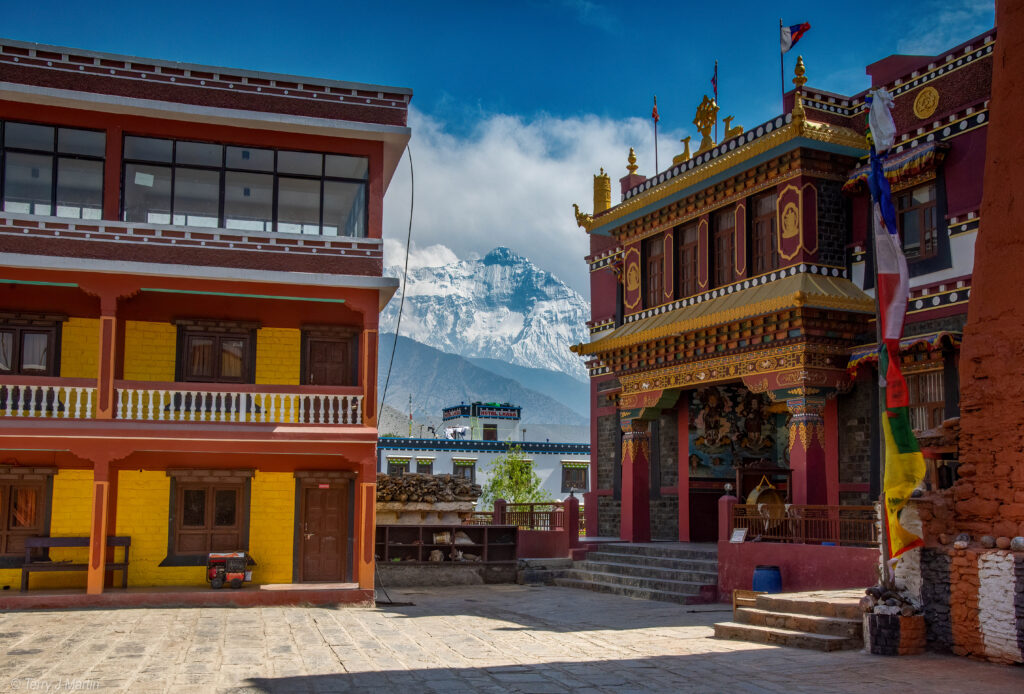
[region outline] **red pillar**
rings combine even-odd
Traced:
[[[360,588],[372,590],[375,586],[374,576],[375,564],[374,554],[375,550],[375,523],[376,481],[375,460],[371,459],[362,463],[357,480],[355,518],[356,516],[357,531],[354,550],[355,566],[354,576]]]
[[[107,534],[110,485],[110,466],[108,461],[94,462],[93,481],[93,499],[90,532],[90,539],[87,569],[87,594],[99,594],[103,592],[104,585],[107,544],[106,540]]]
[[[497,499],[494,501],[493,514],[493,523],[496,525],[505,525],[506,513],[507,502],[503,499]]]
[[[827,505],[827,486],[825,440],[823,413],[825,408],[824,398],[811,398],[803,396],[786,400],[791,417],[789,431],[790,466],[793,476],[792,503],[800,505]]]
[[[579,499],[574,496],[571,496],[564,501],[566,529],[568,533],[569,548],[571,549],[580,547],[579,530]]]
[[[678,514],[679,541],[690,542],[689,475],[689,431],[690,425],[688,399],[681,396],[681,402],[677,411],[677,431],[678,451],[677,460]]]
[[[621,506],[620,539],[631,542],[649,542],[651,537],[650,528],[649,498],[650,494],[649,470],[650,436],[647,421],[633,419],[628,421],[624,428],[622,444],[622,483]]]
[[[114,385],[116,366],[117,344],[117,319],[116,315],[117,297],[115,293],[100,295],[101,305],[99,347],[99,363],[97,385],[97,411],[96,415],[98,419],[113,419],[115,406],[114,397]]]
[[[725,494],[718,499],[718,541],[729,541],[732,531],[732,509],[738,502],[737,497],[730,494]]]

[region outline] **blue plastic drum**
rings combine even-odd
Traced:
[[[753,573],[752,584],[752,590],[767,593],[778,593],[782,592],[782,583],[780,570],[778,566],[758,565]]]

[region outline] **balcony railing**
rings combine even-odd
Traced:
[[[785,542],[807,544],[832,544],[848,546],[878,546],[878,533],[876,513],[873,506],[839,506],[779,505],[762,504],[758,505],[746,505],[736,504],[732,509],[731,529],[747,528],[747,541]]]
[[[95,416],[96,388],[96,379],[77,379],[42,377],[3,377],[0,381],[0,417],[34,418],[89,419]]]
[[[352,425],[363,423],[362,396],[356,388],[336,387],[294,387],[208,384],[204,383],[143,383],[118,381],[116,391],[115,418],[123,420],[297,424]]]
[[[563,502],[541,503],[507,504],[502,522],[507,525],[514,525],[524,530],[540,530],[547,531],[565,528],[565,511]]]

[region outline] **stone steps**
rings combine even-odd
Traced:
[[[641,575],[628,575],[617,573],[611,573],[595,570],[579,569],[574,567],[565,577],[574,580],[663,592],[676,593],[684,595],[698,595],[701,586],[706,584],[679,580],[652,578]]]
[[[599,563],[621,563],[625,557],[629,560],[648,567],[684,570],[695,570],[709,573],[717,576],[717,557],[713,556],[709,559],[683,559],[645,555],[630,555],[623,552],[614,553],[597,550],[589,552],[585,561]]]
[[[717,561],[717,550],[712,546],[688,548],[678,548],[678,543],[666,543],[674,546],[660,547],[656,544],[639,544],[615,543],[600,545],[596,551],[605,554],[623,554],[635,556],[654,557],[663,557],[675,559],[690,559],[708,561]]]
[[[631,563],[600,561],[593,561],[589,556],[585,561],[575,562],[572,568],[577,571],[605,573],[665,580],[689,582],[703,585],[712,584],[717,581],[717,571],[697,571],[684,568],[659,568]]]
[[[751,607],[749,598],[734,604],[734,620],[715,624],[715,638],[747,641],[825,651],[856,649],[863,648],[863,624],[861,611],[858,604],[859,594],[855,591],[821,591],[815,592],[780,594],[757,593]]]
[[[849,637],[814,633],[782,628],[761,626],[734,622],[715,623],[715,638],[761,643],[829,652],[831,651],[857,649],[863,646],[862,639]]]
[[[570,578],[559,578],[554,580],[554,584],[558,586],[618,595],[639,599],[652,600],[682,604],[697,604],[703,602],[699,595],[694,595],[618,585],[594,582]]]

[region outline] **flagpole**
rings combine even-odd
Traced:
[[[784,53],[782,49],[781,36],[783,25],[782,19],[780,17],[779,24],[780,59],[780,82],[782,97],[782,113],[786,112],[784,96],[785,92],[784,61]]]
[[[715,66],[714,70],[715,80],[715,97],[716,107],[718,104],[719,97],[718,94],[718,62],[719,61],[715,60]],[[718,121],[716,114],[715,125],[715,141],[718,142],[718,133],[717,129]]]
[[[655,177],[660,171],[658,163],[657,129],[658,119],[656,115],[653,119],[654,121],[654,125],[655,169]],[[657,115],[657,109],[656,94],[654,97],[654,109],[653,113]]]

